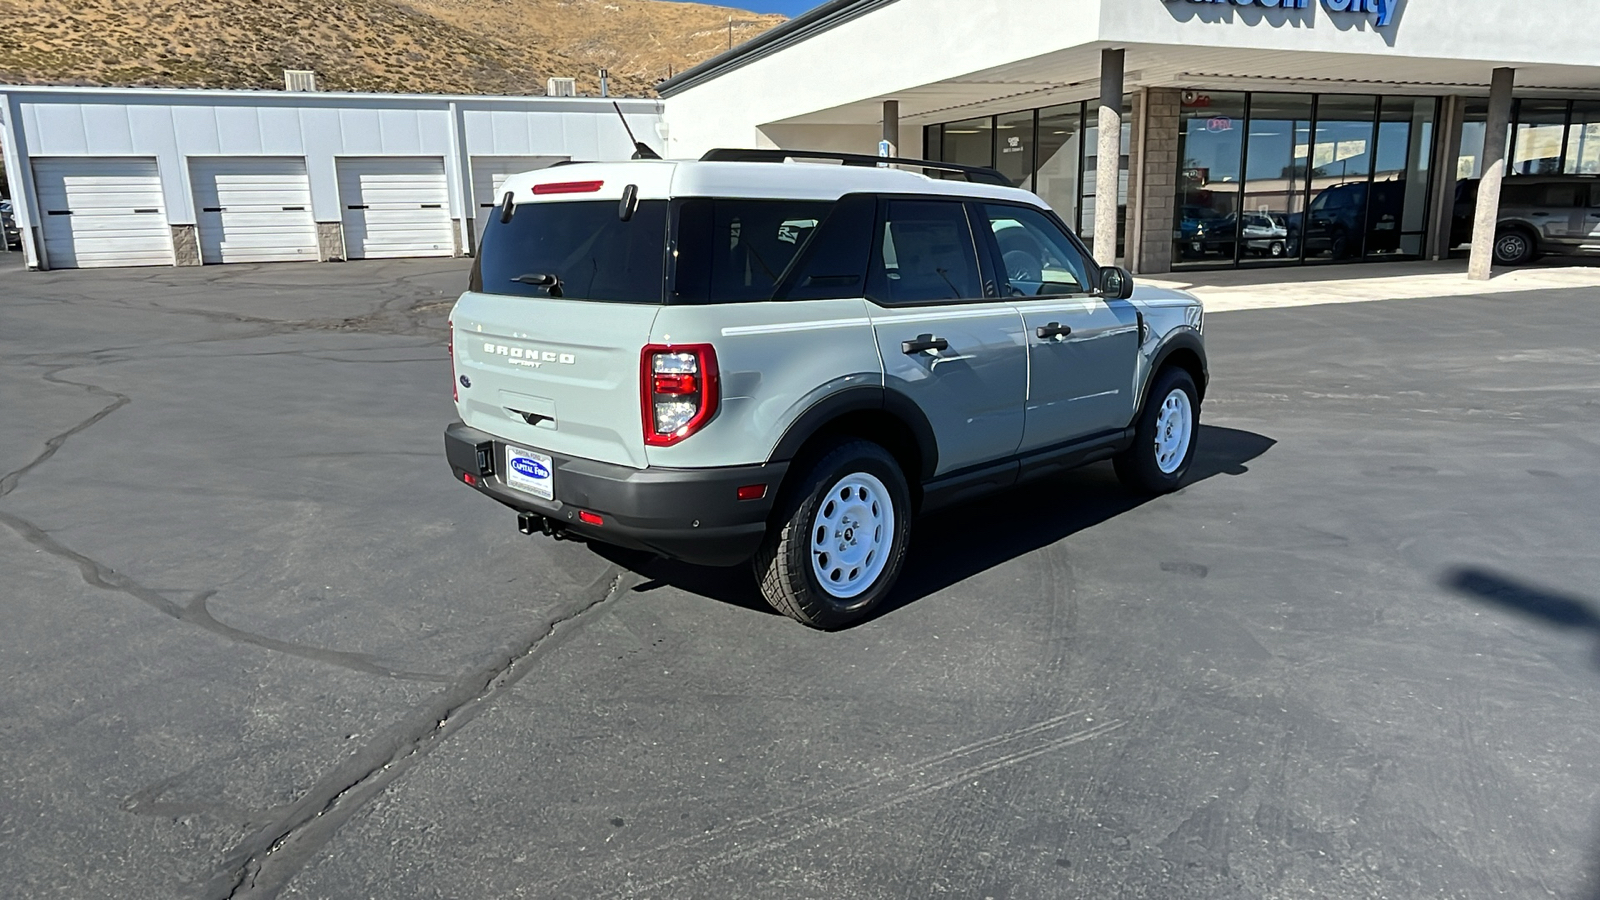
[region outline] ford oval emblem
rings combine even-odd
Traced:
[[[534,460],[523,458],[518,458],[511,461],[512,468],[525,477],[536,479],[548,479],[551,473],[547,467]]]

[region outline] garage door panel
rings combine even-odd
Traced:
[[[46,255],[53,268],[170,265],[175,263],[170,226],[166,217],[159,170],[154,159],[92,158],[36,158],[33,162]]]
[[[443,158],[395,157],[391,158],[343,158],[338,161],[339,186],[347,256],[351,259],[450,256],[455,252],[454,224],[448,211],[449,196]]]
[[[498,206],[503,196],[501,190],[506,180],[513,175],[545,168],[571,158],[562,156],[473,156],[470,161],[474,209],[474,224],[480,241],[489,211]]]
[[[318,258],[317,230],[311,209],[311,190],[303,158],[241,157],[191,160],[191,180],[194,185],[202,256],[206,263],[245,262],[312,261]]]

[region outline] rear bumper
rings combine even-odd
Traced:
[[[589,540],[655,553],[694,564],[716,566],[736,565],[750,558],[759,546],[788,463],[706,469],[638,469],[551,453],[555,499],[551,502],[507,486],[500,471],[505,463],[505,441],[457,422],[445,430],[446,454],[457,481],[470,474],[475,479],[474,489],[515,510],[542,517],[574,535]],[[769,486],[762,500],[737,500],[738,488],[758,484]],[[605,522],[598,526],[579,521],[579,512],[597,513]]]

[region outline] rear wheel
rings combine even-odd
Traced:
[[[1536,252],[1535,243],[1528,233],[1518,228],[1508,228],[1501,231],[1496,235],[1493,251],[1495,263],[1511,266],[1525,264],[1532,261]]]
[[[1168,493],[1181,487],[1194,457],[1199,421],[1199,395],[1192,377],[1182,368],[1167,368],[1157,374],[1145,404],[1136,421],[1134,445],[1113,459],[1115,470],[1120,480],[1128,487],[1147,493]]]
[[[754,560],[755,573],[766,601],[779,611],[813,628],[835,629],[854,624],[869,615],[893,587],[902,566],[909,535],[910,499],[906,480],[896,460],[879,445],[860,439],[840,444],[822,455],[792,491],[788,491],[780,522],[775,525]]]

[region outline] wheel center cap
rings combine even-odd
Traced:
[[[853,540],[853,534],[854,536],[853,528],[847,528],[844,534],[845,541],[849,541]]]

